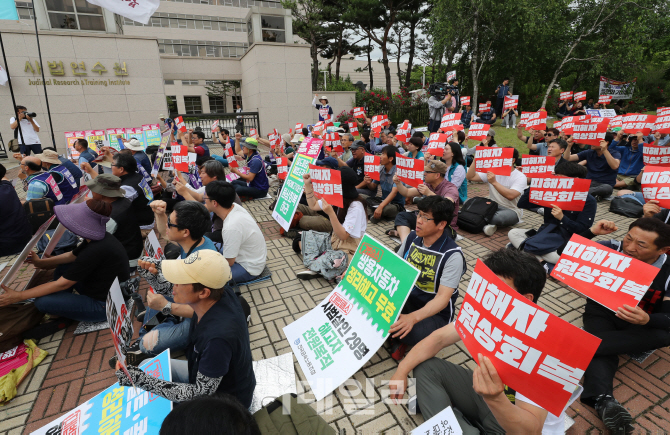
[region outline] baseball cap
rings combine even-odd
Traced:
[[[329,157],[324,158],[324,159],[316,161],[316,165],[325,167],[329,167],[332,169],[338,169],[339,165],[337,160],[335,158]]]
[[[354,141],[350,148],[351,150],[355,150],[359,148],[365,148],[365,142],[361,140],[357,140],[355,141]]]
[[[219,253],[215,251],[207,249],[203,249],[192,253],[186,259],[167,260],[163,260],[162,265],[162,272],[166,280],[173,284],[190,284],[199,283],[210,289],[218,289],[223,287],[232,277],[228,261]]]
[[[448,169],[446,163],[443,162],[438,160],[434,160],[432,161],[427,162],[424,170],[427,171],[432,172],[436,172],[445,175]]]
[[[119,177],[106,173],[99,175],[95,178],[88,181],[84,184],[92,191],[106,197],[125,197],[124,192],[121,186],[121,180]]]

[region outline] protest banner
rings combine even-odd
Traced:
[[[559,131],[563,131],[562,130],[563,121],[554,121],[552,127],[558,129]]]
[[[451,71],[447,72],[447,76],[446,80],[449,81],[450,81],[456,78],[456,70]]]
[[[304,124],[302,123],[297,123],[295,126],[295,130],[296,134],[301,134],[303,127],[304,129]]]
[[[527,178],[545,177],[553,173],[555,165],[555,157],[547,156],[522,155],[522,171]]]
[[[344,152],[343,148],[340,141],[340,136],[338,132],[331,132],[333,133],[328,133],[324,135],[325,145],[326,149],[329,149],[336,152],[339,158]]]
[[[156,235],[155,230],[151,230],[148,234],[145,240],[144,245],[145,255],[151,258],[160,260],[165,259],[164,253],[162,248]]]
[[[116,128],[107,128],[105,131],[106,138],[109,144],[113,144],[117,143],[116,130]]]
[[[631,99],[633,95],[636,82],[635,78],[631,82],[619,81],[600,76],[599,93],[600,97],[608,96],[610,101],[613,97],[617,99]],[[599,98],[599,103],[601,102]]]
[[[670,167],[670,147],[666,146],[659,146],[652,144],[645,144],[643,147],[643,161],[645,166],[663,166]],[[647,170],[645,167],[645,171]]]
[[[144,134],[146,147],[155,146],[160,146],[162,138],[159,124],[148,124],[141,126]]]
[[[240,179],[240,177],[238,174],[230,172],[231,173],[226,174],[226,181],[230,183],[231,182],[235,180]],[[238,170],[241,174],[245,174],[245,175],[249,173],[249,168],[245,166],[243,167],[239,167]]]
[[[396,173],[401,181],[411,186],[416,187],[423,183],[424,159],[416,159],[409,157],[404,157],[397,154],[396,157]]]
[[[579,92],[575,92],[573,98],[575,102],[577,101],[581,101],[586,100],[587,91],[581,91]]]
[[[609,127],[613,129],[617,128],[621,129],[623,124],[623,115],[619,115],[615,117],[610,119],[609,123]]]
[[[311,129],[312,135],[313,137],[317,137],[321,136],[325,128],[324,125],[324,121],[320,121],[318,122],[312,126],[312,131]]]
[[[511,96],[505,96],[504,99],[504,110],[510,109],[518,107],[518,102],[519,96],[517,95],[513,95]]]
[[[461,97],[460,98],[460,102],[461,106],[466,106],[470,105],[470,96],[463,96]]]
[[[670,115],[670,107],[658,107],[657,110],[657,114],[655,115],[659,116]]]
[[[372,117],[371,126],[371,131],[375,131],[376,137],[378,137],[382,129],[385,124],[385,118],[381,115],[376,115]]]
[[[445,113],[442,117],[440,126],[440,130],[445,131],[463,130],[464,128],[460,121],[462,113],[458,112],[459,113]]]
[[[588,119],[584,121],[575,122],[573,128],[573,134],[572,134],[574,142],[594,146],[600,146],[600,142],[605,138],[609,122],[608,121],[599,123],[590,123]]]
[[[329,127],[333,127],[334,125],[334,116],[330,114],[327,114],[323,116],[324,120],[323,119],[324,127],[328,128]]]
[[[277,159],[277,175],[280,180],[284,180],[287,178],[288,172],[288,161],[289,161],[287,157],[281,157]]]
[[[339,207],[343,207],[343,200],[341,176],[341,171],[322,167],[311,164],[310,163],[309,168],[310,177],[314,193],[317,198],[325,200],[328,204]]]
[[[348,125],[349,129],[349,133],[353,135],[355,139],[360,137],[360,133],[358,129],[358,124],[355,122],[349,122]]]
[[[366,113],[364,107],[355,107],[353,110],[353,114],[354,118],[360,118],[365,119],[366,117]]]
[[[167,146],[170,138],[171,133],[168,129],[160,138],[159,147],[156,153],[156,156],[152,167],[151,176],[156,177],[161,167],[161,163],[164,159]],[[155,131],[154,129],[149,131]],[[170,163],[171,161],[171,155],[170,157]]]
[[[158,435],[163,421],[172,409],[172,402],[164,398],[140,389],[132,387],[123,387],[116,383],[105,390],[50,423],[31,433],[31,435],[92,435],[109,434],[132,435]],[[148,375],[168,382],[172,382],[170,354],[168,349],[139,367]]]
[[[646,201],[653,200],[657,200],[661,208],[670,208],[670,167],[656,166],[657,167],[651,166],[644,168],[641,181],[643,195]],[[661,148],[669,148],[667,147],[658,147]],[[645,145],[645,152],[647,147],[646,145]]]
[[[654,115],[650,115],[635,113],[623,115],[622,122],[622,129],[625,133],[632,134],[636,134],[641,131],[646,136],[648,136],[654,128],[657,117]]]
[[[109,327],[112,335],[113,343],[116,353],[117,359],[129,379],[132,379],[127,370],[125,360],[125,351],[130,345],[133,333],[133,327],[130,313],[127,309],[119,283],[116,277],[109,291],[106,303],[106,315]]]
[[[185,132],[187,131],[183,117],[179,116],[174,119],[177,129],[181,132]]]
[[[229,144],[225,146],[224,152],[224,156],[225,156],[230,168],[239,168],[239,165],[237,161],[235,151],[234,153],[233,146]]]
[[[605,118],[615,118],[617,115],[615,110],[613,109],[600,109],[596,110],[592,109],[587,109],[587,114],[589,114],[593,116],[597,116]],[[590,113],[593,112],[595,113]]]
[[[410,435],[462,435],[463,433],[461,428],[451,407],[449,406],[441,411],[412,431]]]
[[[360,369],[377,351],[389,335],[389,328],[398,318],[420,272],[381,243],[365,234],[356,250],[343,279],[319,305],[283,329],[287,339],[317,400],[321,400]]]
[[[288,231],[304,189],[304,182],[303,175],[309,171],[309,165],[316,159],[310,156],[298,153],[295,157],[291,166],[287,177],[276,203],[272,216],[280,225],[284,230]]]
[[[167,150],[164,152],[163,159],[161,169],[162,170],[166,170],[171,171],[175,168],[173,168],[172,159],[172,152]]]
[[[256,138],[258,137],[257,130],[254,128],[250,128],[250,130],[249,137]]]
[[[171,146],[172,156],[172,160],[174,169],[183,172],[188,172],[188,147],[185,145],[180,145],[175,142],[173,142]]]
[[[625,304],[633,307],[637,306],[656,276],[660,269],[636,259],[575,234],[565,247],[557,263],[552,272],[551,276],[564,283],[582,295],[594,301],[615,312]]]
[[[468,131],[467,138],[473,140],[478,140],[480,141],[486,138],[491,127],[491,125],[487,124],[476,123],[472,123]]]
[[[219,120],[215,120],[212,124],[211,127],[211,132],[214,134],[216,134],[218,130]]]
[[[566,92],[561,92],[559,96],[559,100],[561,101],[574,99],[573,98],[573,93],[572,91],[568,91]]]
[[[324,140],[319,138],[306,138],[300,145],[298,148],[297,153],[313,158],[317,158],[321,151],[321,147],[323,146]]]
[[[429,140],[427,148],[426,147],[425,152],[430,154],[436,156],[442,157],[444,152],[444,148],[446,144],[449,140],[450,134],[453,135],[453,131],[448,133],[430,133]]]
[[[583,211],[591,182],[591,180],[575,178],[546,175],[544,178],[532,178],[530,186],[529,197],[529,202],[543,207],[547,207],[551,208],[555,205],[566,211]]]
[[[512,169],[514,148],[486,147],[477,145],[475,153],[475,168],[477,172],[484,173],[491,172],[497,175],[506,176],[510,176]]]
[[[85,137],[89,145],[89,148],[97,153],[98,153],[100,149],[103,145],[105,138],[105,130],[89,130],[84,132],[85,133]]]
[[[653,129],[654,132],[657,132],[662,134],[666,134],[670,133],[670,111],[667,113],[669,114],[657,115],[655,123]]]
[[[521,112],[521,115],[519,120],[518,125],[521,126],[525,127],[530,114],[534,113],[536,112]]]
[[[524,125],[526,130],[547,130],[546,124],[547,116],[547,112],[543,110],[538,110],[540,111],[530,113]]]
[[[143,148],[144,149],[146,149],[146,143],[145,138],[144,131],[141,126],[136,128],[127,128],[126,131],[129,140],[134,138],[134,139],[138,140]]]
[[[411,137],[411,132],[412,124],[406,119],[403,123],[398,125],[396,131],[395,138],[399,141],[404,142],[408,142]]]
[[[476,358],[480,353],[490,359],[503,383],[556,416],[561,414],[577,389],[581,389],[579,381],[602,340],[543,309],[510,287],[478,259],[467,289],[455,327],[470,355]]]
[[[28,242],[19,255],[15,259],[13,264],[0,282],[0,285],[5,285],[9,287],[13,282],[20,269],[24,267],[24,262],[30,253],[55,219],[55,215],[54,215],[38,228],[38,229]],[[4,294],[4,290],[0,288],[0,294]]]
[[[484,112],[489,112],[491,109],[491,103],[489,102],[485,103],[481,103],[477,106],[479,106],[479,110],[478,111],[483,113]]]
[[[273,133],[272,133],[268,135],[268,139],[273,150],[280,151],[283,149],[282,144],[282,140],[281,136],[278,132],[277,129],[273,129]]]
[[[66,132],[64,133],[67,145],[67,151],[70,159],[74,159],[74,160],[78,159],[80,154],[74,147],[74,143],[79,139],[85,139],[85,131],[73,131],[71,132]]]
[[[611,102],[612,98],[612,96],[604,95],[600,95],[598,101],[599,104],[608,104]]]
[[[380,171],[381,167],[380,162],[380,156],[376,156],[372,154],[365,153],[364,160],[364,174],[368,176],[372,179],[376,181],[380,181]]]

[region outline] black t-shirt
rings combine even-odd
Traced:
[[[118,277],[120,283],[129,280],[129,260],[123,245],[111,234],[105,232],[105,237],[99,241],[84,241],[72,251],[77,258],[63,274],[64,278],[79,283],[78,289],[82,290],[83,294],[99,301],[106,301],[108,293],[114,279]]]
[[[352,158],[347,162],[347,165],[355,171],[357,176],[357,183],[359,184],[363,181],[365,176],[364,169],[364,159],[356,160],[358,159]]]
[[[235,396],[247,409],[251,404],[253,394],[256,384],[256,380],[253,370],[249,336],[246,320],[239,300],[230,287],[226,286],[221,299],[209,309],[201,320],[195,313],[192,319],[189,334],[189,346],[187,350],[189,373],[189,383],[195,384],[198,371],[207,377],[214,378],[223,377],[216,393],[227,393]]]
[[[111,203],[112,207],[111,219],[115,221],[117,225],[114,235],[121,243],[124,247],[127,255],[129,259],[134,259],[138,258],[142,255],[143,247],[143,243],[142,236],[138,221],[130,200],[126,198],[120,198]]]

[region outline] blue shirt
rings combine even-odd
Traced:
[[[263,161],[259,154],[255,153],[250,160],[248,160],[247,164],[250,170],[250,172],[256,174],[254,178],[249,184],[249,186],[257,189],[263,191],[269,190],[269,182],[265,170],[265,166]]]
[[[638,145],[637,151],[633,151],[632,147],[628,146],[617,146],[613,145],[609,147],[610,151],[614,150],[621,154],[621,162],[618,170],[618,174],[636,176],[640,173],[644,166],[643,157],[643,145]]]
[[[218,251],[214,244],[210,239],[205,236],[203,236],[204,243],[202,243],[202,245],[194,247],[191,252],[192,253],[201,250],[209,249],[208,250]],[[180,258],[184,260],[187,256],[185,251],[180,246],[180,251],[181,253]]]
[[[83,174],[79,167],[67,159],[59,156],[59,160],[60,160],[62,165],[71,173],[75,180],[78,186],[79,186],[80,182],[81,177],[82,179]]]
[[[509,86],[507,85],[503,85],[501,84],[498,91],[497,97],[499,98],[503,98],[507,95],[508,95],[509,90]]]
[[[577,153],[579,161],[587,160],[586,166],[588,171],[586,178],[596,182],[613,186],[616,185],[618,169],[612,169],[609,165],[604,154],[598,157],[596,150],[591,149]],[[619,152],[610,148],[610,153],[614,159],[622,160]]]
[[[393,187],[395,187],[395,183],[393,181],[393,177],[396,173],[396,167],[397,166],[393,165],[390,171],[387,172],[385,167],[382,166],[380,170],[380,182],[374,182],[375,186],[379,184],[381,185],[382,195],[382,200],[385,200],[392,191]],[[395,203],[403,205],[405,204],[405,198],[401,195],[398,192],[395,197],[391,201],[391,203]]]
[[[467,111],[463,110],[461,117],[461,123],[467,128],[469,128],[473,114],[473,110]]]
[[[151,162],[150,161],[148,157],[144,152],[140,151],[133,154],[133,156],[137,162],[139,164],[143,167],[148,174],[150,174],[152,170]]]
[[[481,116],[478,118],[480,118],[487,121],[492,119],[492,118],[495,113],[495,112],[492,107],[488,112],[481,112]]]

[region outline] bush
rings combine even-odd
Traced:
[[[327,83],[326,89],[324,89],[323,74],[322,72],[319,76],[319,80],[317,84],[317,90],[323,92],[334,91],[356,91],[358,90],[351,81],[349,75],[344,79],[340,77],[339,79],[335,80],[334,76],[329,79]]]

